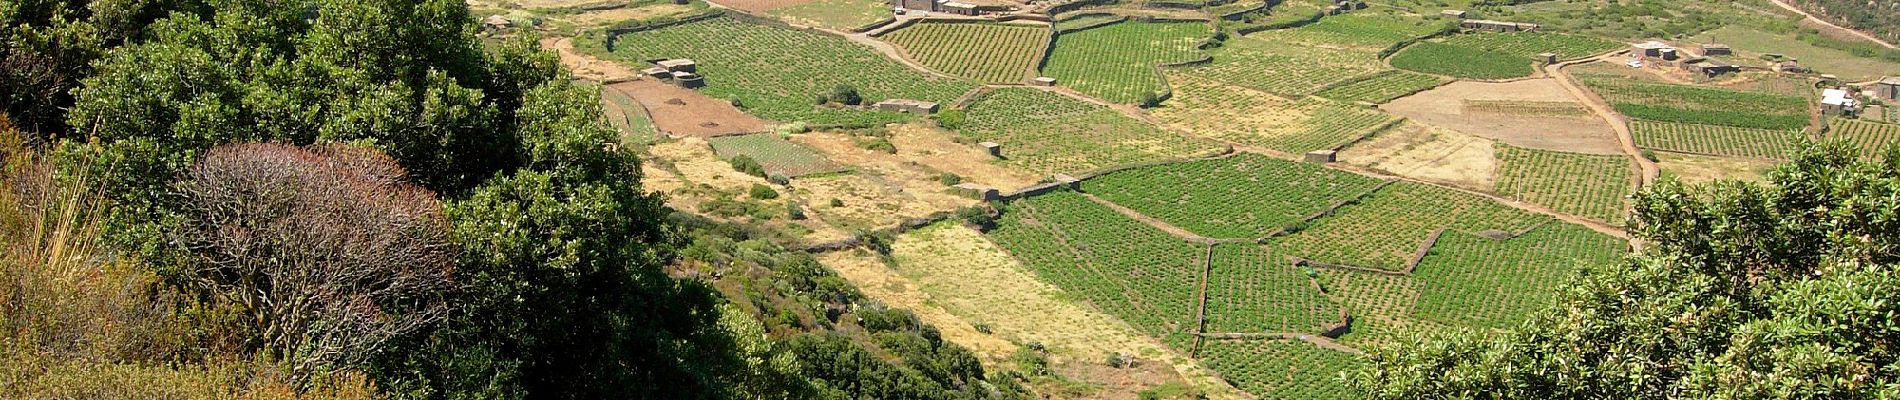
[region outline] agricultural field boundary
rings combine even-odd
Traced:
[[[1086,250],[1087,246],[1076,246],[1071,243],[1070,237],[1060,224],[1047,224],[1048,229],[1062,247],[1078,260],[1082,261],[1092,273],[1102,276],[1115,276],[1105,272],[1091,260],[1093,259],[1079,252],[1078,247]],[[1140,292],[1117,280],[1114,285],[1128,298],[1140,300],[1128,302],[1132,305],[1138,306],[1153,315],[1166,315],[1153,308],[1149,302],[1142,298]],[[1027,211],[1033,216],[1040,216],[1041,212],[1032,205],[1024,203],[1021,208]],[[1203,263],[1211,262],[1204,259]]]
[[[1350,198],[1340,200],[1317,212],[1302,217],[1295,225],[1303,225],[1324,217],[1331,215],[1344,206],[1356,203],[1373,194],[1397,182],[1395,179],[1383,179],[1381,183],[1372,188],[1358,194]],[[1291,226],[1284,226],[1261,237],[1253,240],[1256,243],[1264,245],[1273,238],[1286,235]]]
[[[1221,159],[1238,155],[1232,146],[1224,146],[1210,155],[1187,157],[1128,164],[1088,171],[1072,176],[1076,182],[1049,182],[1029,187],[1013,192],[1000,194],[1001,200],[1012,200],[1044,194],[1051,191],[1099,176],[1130,169],[1197,161],[1205,161]]]
[[[1171,234],[1179,238],[1193,242],[1206,245],[1225,244],[1254,243],[1255,239],[1220,239],[1201,236],[1185,229],[1147,215],[1087,192],[1075,190],[1085,198],[1111,209],[1125,216]]]
[[[1593,92],[1582,87],[1574,77],[1565,72],[1564,68],[1613,56],[1626,50],[1617,50],[1591,58],[1565,61],[1545,66],[1544,71],[1588,108],[1598,117],[1610,125],[1616,133],[1619,144],[1626,156],[1636,163],[1640,171],[1637,189],[1653,184],[1660,175],[1660,169],[1655,163],[1642,155],[1641,150],[1637,147],[1630,127],[1628,118],[1616,113],[1607,101]]]
[[[1295,340],[1307,342],[1326,349],[1364,356],[1364,352],[1356,348],[1340,344],[1325,336],[1303,333],[1275,332],[1261,332],[1257,333],[1245,332],[1196,333],[1195,336],[1216,340]],[[1191,356],[1198,357],[1197,353]]]
[[[1202,334],[1206,329],[1206,306],[1208,294],[1208,285],[1211,278],[1211,273],[1215,244],[1207,244],[1205,253],[1202,272],[1198,287],[1196,322],[1196,326],[1193,332],[1195,339],[1189,350],[1189,354],[1197,354],[1203,342]],[[1091,200],[1095,200],[1094,196],[1090,196]]]

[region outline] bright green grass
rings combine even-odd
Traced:
[[[1191,22],[1159,23],[1128,21],[1059,35],[1054,40],[1054,48],[1041,69],[1043,75],[1058,79],[1059,84],[1089,95],[1113,102],[1126,104],[1140,101],[1145,94],[1158,94],[1164,88],[1155,68],[1158,64],[1190,61],[1205,56],[1195,46],[1211,35],[1206,24]]]
[[[1548,207],[1559,212],[1611,223],[1621,223],[1627,204],[1626,197],[1633,191],[1632,168],[1628,158],[1622,156],[1581,154],[1520,148],[1506,145],[1499,145],[1497,156],[1501,164],[1498,174],[1496,192]]]
[[[1173,159],[1214,152],[1221,147],[1213,142],[1184,136],[1129,117],[1114,110],[1051,92],[1027,88],[1004,88],[985,93],[967,108],[967,120],[961,134],[980,140],[1000,143],[1006,162],[1044,173],[1073,173],[1134,163]]]
[[[705,94],[721,98],[737,98],[747,111],[764,118],[779,121],[803,121],[820,124],[868,125],[911,120],[913,115],[888,112],[816,107],[813,99],[841,85],[854,86],[867,101],[902,98],[948,103],[974,87],[969,81],[936,79],[905,67],[865,47],[834,36],[748,24],[725,18],[714,19],[619,36],[615,53],[623,60],[641,60],[653,58],[690,58],[698,61],[698,71],[706,78]]]
[[[1296,223],[1335,204],[1355,197],[1378,186],[1381,180],[1329,169],[1314,164],[1291,162],[1248,153],[1230,157],[1128,169],[1093,178],[1083,182],[1085,191],[1204,236],[1219,238],[1257,238]]]

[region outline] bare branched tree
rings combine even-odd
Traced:
[[[312,374],[355,368],[393,339],[416,331],[444,317],[447,308],[442,297],[453,285],[453,257],[448,225],[434,193],[403,181],[405,171],[391,158],[375,150],[335,145],[306,148],[277,144],[240,144],[215,147],[190,169],[177,187],[185,201],[189,220],[178,238],[188,250],[195,273],[191,284],[203,297],[233,308],[243,319],[247,347],[288,361],[295,379],[309,378]]]

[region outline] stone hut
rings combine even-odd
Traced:
[[[1709,77],[1713,77],[1726,73],[1740,72],[1740,67],[1723,61],[1711,59],[1702,59],[1696,61],[1683,64],[1683,69]]]
[[[1804,74],[1811,71],[1797,62],[1792,60],[1778,63],[1774,66],[1775,72],[1786,74]]]
[[[917,100],[901,99],[891,99],[875,103],[873,107],[882,111],[909,113],[928,114],[935,113],[939,107],[937,103]]]
[[[1733,55],[1732,49],[1725,44],[1713,43],[1699,45],[1702,56],[1728,56]]]
[[[952,1],[944,1],[938,4],[938,11],[953,14],[970,16],[974,16],[979,14],[978,6],[967,3]]]
[[[692,72],[673,72],[674,82],[681,87],[691,89],[705,86],[703,77]]]
[[[986,141],[978,143],[979,146],[985,149],[985,151],[993,157],[1000,159],[1004,158],[1001,151],[1001,147],[1000,143]]]
[[[1647,41],[1649,42],[1638,43],[1631,46],[1635,54],[1642,57],[1663,57],[1663,50],[1668,50],[1673,53],[1674,49],[1668,44],[1658,41]]]
[[[1314,163],[1329,163],[1337,161],[1336,151],[1332,150],[1316,150],[1304,154],[1304,161]]]
[[[1045,77],[1036,77],[1031,80],[1031,84],[1037,86],[1055,86],[1057,82],[1056,78],[1050,77],[1043,76]]]
[[[1555,53],[1541,53],[1537,56],[1539,61],[1545,64],[1555,64],[1559,62],[1559,55]]]
[[[1900,100],[1900,75],[1893,77],[1887,77],[1875,83],[1874,87],[1876,96],[1891,100]]]
[[[1680,58],[1678,50],[1673,48],[1664,48],[1659,50],[1660,56],[1661,59],[1671,61],[1677,60]]]
[[[936,0],[892,0],[893,7],[899,9],[930,11],[936,11]]]
[[[672,79],[672,73],[664,68],[660,67],[650,67],[652,68],[647,68],[641,71],[642,75],[657,79]]]
[[[696,73],[696,63],[690,59],[671,59],[656,62],[655,64],[671,72],[675,72]]]
[[[1448,18],[1462,20],[1466,17],[1468,13],[1462,10],[1442,10],[1440,16]]]

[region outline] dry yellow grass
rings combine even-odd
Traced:
[[[1489,191],[1494,187],[1498,162],[1495,156],[1494,141],[1455,131],[1409,122],[1400,127],[1345,149],[1338,156],[1341,161],[1415,179],[1445,183],[1474,190]]]
[[[1764,172],[1773,167],[1776,163],[1771,161],[1714,157],[1663,152],[1654,152],[1659,166],[1665,175],[1675,177],[1686,183],[1706,183],[1724,179],[1760,182],[1765,179]]]
[[[939,211],[953,210],[961,206],[975,204],[976,200],[959,197],[948,193],[948,188],[940,184],[933,188],[913,190],[875,176],[857,175],[840,175],[811,178],[801,178],[794,182],[795,195],[805,203],[819,218],[832,225],[845,230],[878,229],[895,226],[907,218],[922,218]],[[833,206],[832,199],[838,199],[843,205]]]
[[[997,162],[979,147],[953,142],[955,134],[933,126],[918,124],[891,126],[889,139],[899,151],[893,154],[859,148],[851,136],[841,133],[823,132],[796,136],[791,140],[815,148],[833,161],[858,167],[875,169],[888,178],[910,181],[925,181],[936,186],[936,172],[949,172],[963,177],[964,181],[984,184],[1008,191],[1034,185],[1039,178],[1030,172]]]

